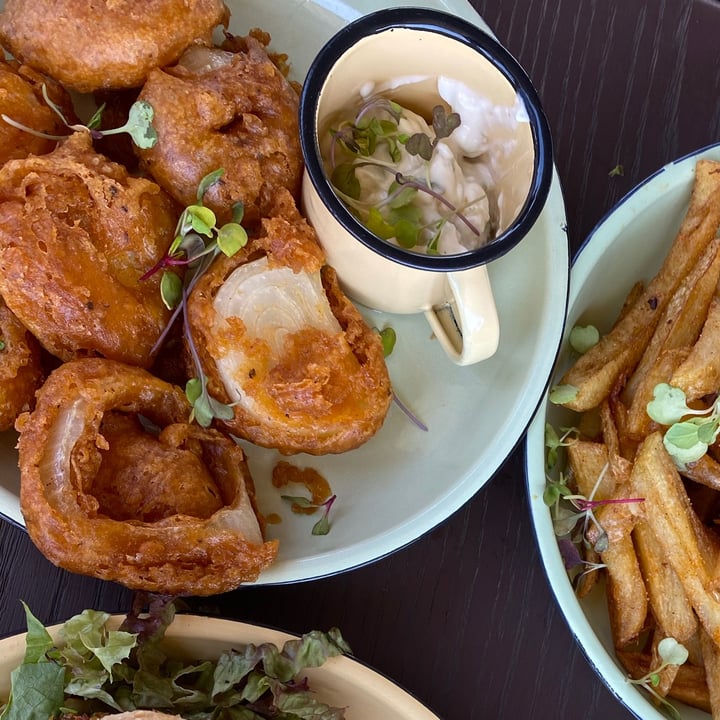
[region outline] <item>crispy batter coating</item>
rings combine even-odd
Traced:
[[[0,298],[0,431],[11,429],[20,413],[31,409],[34,404],[34,395],[36,390],[42,383],[44,376],[40,345],[27,329],[19,321]]]
[[[254,508],[253,483],[242,451],[236,443],[218,431],[187,423],[190,408],[182,391],[138,368],[96,357],[64,363],[51,374],[38,393],[36,410],[19,418],[19,462],[21,473],[21,507],[30,537],[50,561],[70,571],[118,582],[132,589],[175,595],[207,595],[228,591],[254,579],[276,557],[277,542],[264,542]],[[102,418],[113,412],[143,415],[162,430],[156,440],[167,461],[186,463],[186,452],[192,452],[209,473],[222,498],[223,507],[206,518],[170,511],[159,520],[114,519],[103,512],[107,509],[94,494],[96,478],[108,452],[112,453],[116,439],[110,431],[110,441],[102,434]],[[122,453],[136,470],[138,463],[127,448]],[[139,451],[148,458],[147,447]],[[154,440],[149,434],[144,443]]]
[[[222,0],[97,0],[85,3],[74,0],[6,0],[0,19],[0,41],[16,57],[40,71],[56,79],[65,86],[80,92],[91,92],[97,89],[137,87],[142,85],[150,70],[174,62],[188,46],[196,42],[210,43],[215,26],[228,24],[229,12]]]
[[[87,134],[79,131],[48,155],[10,161],[0,168],[0,291],[8,306],[49,352],[63,360],[90,355],[98,355],[146,367],[152,361],[151,350],[170,317],[159,293],[160,278],[139,279],[162,257],[173,238],[178,211],[174,203],[153,181],[130,177],[125,169],[94,152]]]
[[[199,183],[204,176],[220,168],[226,170],[222,180],[209,189],[203,200],[223,220],[230,219],[232,205],[241,200],[245,207],[245,225],[259,220],[258,200],[261,192],[285,187],[298,197],[303,164],[299,140],[297,93],[269,57],[262,43],[251,36],[233,44],[238,52],[230,52],[216,48],[192,47],[174,67],[152,71],[138,98],[151,104],[155,112],[153,124],[159,135],[154,148],[137,150],[147,171],[183,205],[194,204]]]
[[[263,220],[263,232],[232,258],[218,258],[192,291],[188,305],[188,323],[212,394],[226,403],[234,403],[234,419],[224,424],[228,431],[259,445],[275,448],[286,454],[305,452],[313,454],[338,453],[360,446],[380,429],[391,402],[391,389],[379,334],[369,328],[358,311],[340,290],[334,270],[324,265],[324,256],[311,227],[300,216],[288,192],[280,193],[269,218]],[[256,318],[243,320],[231,307],[237,297],[224,297],[228,287],[235,287],[236,273],[246,271],[257,262],[267,264],[259,275],[258,294],[240,302],[240,311],[251,303],[259,324],[248,326]],[[284,269],[292,284],[283,292],[263,297],[274,281],[272,271]],[[296,299],[314,280],[322,297]],[[300,325],[294,320],[295,316],[301,317]]]
[[[70,97],[66,91],[50,78],[42,76],[30,68],[13,61],[0,58],[0,113],[23,126],[48,135],[65,136],[70,132],[56,112],[52,110],[43,97],[42,89],[43,83],[51,100],[61,109],[66,120],[71,123],[76,120]],[[38,155],[48,153],[56,147],[57,141],[30,133],[0,119],[0,166],[10,159],[24,158],[31,154]]]
[[[93,484],[93,495],[99,500],[99,511],[116,520],[140,520],[144,522],[153,522],[178,514],[207,518],[222,508],[223,502],[220,492],[211,474],[203,462],[200,448],[188,449],[173,442],[176,438],[166,429],[155,436],[146,431],[136,416],[113,412],[104,416],[100,431],[109,448],[102,452],[102,460]],[[171,428],[185,427],[176,425]]]

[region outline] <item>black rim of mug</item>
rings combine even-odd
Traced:
[[[495,39],[477,26],[455,15],[425,8],[399,8],[377,11],[353,21],[341,29],[326,42],[311,64],[301,91],[299,109],[302,149],[308,174],[316,191],[325,205],[344,228],[374,252],[407,266],[423,270],[446,272],[466,270],[496,260],[512,249],[525,237],[540,215],[549,194],[553,172],[552,141],[548,123],[535,87],[516,59]],[[529,118],[535,155],[533,174],[527,198],[517,218],[501,235],[478,249],[452,255],[426,255],[388,243],[370,232],[347,208],[334,191],[325,173],[321,159],[316,127],[319,100],[326,79],[335,62],[361,37],[388,31],[396,28],[412,29],[438,33],[476,49],[501,72],[523,101]]]

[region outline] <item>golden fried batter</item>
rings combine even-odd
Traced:
[[[0,169],[0,291],[8,306],[49,352],[63,360],[90,355],[99,355],[146,367],[152,361],[151,351],[170,316],[160,297],[158,275],[142,281],[140,277],[162,257],[174,236],[178,208],[153,181],[130,177],[125,169],[93,151],[88,134],[79,131],[48,155],[10,161]]]
[[[269,58],[264,46],[253,37],[246,37],[243,43],[235,42],[238,52],[230,52],[216,48],[192,47],[174,67],[152,71],[138,98],[150,103],[155,113],[153,124],[159,135],[154,148],[137,150],[147,171],[183,205],[194,204],[199,183],[205,175],[220,168],[226,170],[221,182],[211,186],[203,202],[223,220],[229,219],[233,204],[241,200],[245,206],[245,224],[259,220],[258,199],[262,191],[288,188],[297,198],[303,166],[298,127],[298,94]]]
[[[35,410],[18,419],[21,484],[21,508],[29,535],[42,553],[52,562],[67,570],[121,583],[129,588],[172,595],[207,595],[228,591],[256,578],[261,569],[272,563],[277,551],[277,542],[263,542],[261,527],[255,513],[253,484],[242,449],[226,435],[187,422],[190,408],[183,392],[144,370],[105,359],[92,358],[67,362],[53,371],[38,392]],[[169,509],[167,516],[153,521],[140,518],[117,519],[107,516],[107,506],[94,494],[96,479],[106,456],[116,443],[111,417],[105,428],[111,441],[103,435],[102,419],[109,413],[141,414],[161,430],[157,440],[168,461],[187,463],[186,451],[196,455],[217,488],[223,506],[205,519]],[[136,470],[138,463],[128,447],[121,453]],[[154,441],[150,433],[142,443]],[[146,446],[138,451],[149,457]],[[130,478],[122,478],[115,484],[124,484]]]
[[[16,57],[40,71],[56,79],[66,87],[82,92],[90,92],[98,89],[140,87],[151,69],[172,63],[194,42],[210,42],[215,26],[228,24],[229,12],[222,0],[97,0],[85,3],[74,0],[6,0],[0,19],[0,41]]]
[[[26,128],[49,135],[66,136],[70,132],[56,112],[52,110],[43,97],[42,88],[44,83],[50,100],[60,108],[66,120],[70,123],[76,120],[69,95],[56,83],[49,78],[42,76],[30,68],[13,61],[0,59],[0,113]],[[57,141],[30,133],[5,121],[0,118],[0,166],[10,159],[23,158],[31,154],[38,155],[48,153],[56,147]]]
[[[117,520],[140,520],[144,522],[153,522],[178,514],[207,519],[224,505],[220,492],[211,474],[202,461],[200,448],[193,450],[171,444],[164,430],[156,436],[146,431],[136,416],[119,413],[107,413],[103,419],[100,431],[109,448],[102,452],[102,461],[93,485],[92,494],[99,500],[99,512]]]
[[[12,428],[17,417],[21,412],[29,410],[34,404],[34,393],[41,384],[44,376],[41,358],[41,349],[39,344],[26,328],[18,320],[0,298],[0,432]]]
[[[188,322],[212,395],[234,407],[234,418],[225,424],[229,432],[263,446],[276,448],[285,453],[305,452],[315,454],[344,452],[367,441],[382,425],[391,401],[391,389],[379,334],[368,327],[358,311],[340,290],[334,270],[324,265],[324,256],[311,227],[301,218],[287,190],[279,194],[270,218],[262,220],[263,232],[233,257],[220,257],[201,278],[188,300]]]

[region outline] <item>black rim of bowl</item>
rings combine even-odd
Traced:
[[[301,145],[309,177],[322,201],[343,227],[367,247],[379,254],[409,267],[440,272],[465,270],[497,259],[516,246],[527,234],[536,221],[546,202],[552,179],[553,167],[551,134],[539,97],[530,79],[514,57],[501,45],[483,30],[458,16],[425,8],[393,8],[374,12],[350,23],[337,32],[321,49],[310,66],[300,96]],[[533,175],[527,198],[516,220],[497,238],[476,250],[450,255],[425,255],[386,242],[369,231],[347,208],[334,191],[323,169],[316,129],[318,104],[323,85],[334,63],[361,37],[383,32],[395,28],[414,29],[438,33],[456,40],[477,50],[500,71],[522,99],[529,117],[535,154]]]

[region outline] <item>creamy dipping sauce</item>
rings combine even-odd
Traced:
[[[430,78],[413,76],[396,78],[381,85],[366,82],[353,103],[331,119],[321,134],[323,161],[338,195],[363,224],[383,239],[420,253],[447,255],[466,252],[480,247],[493,239],[500,232],[502,198],[496,190],[504,160],[515,150],[515,130],[519,124],[528,122],[527,114],[520,98],[511,106],[498,106],[459,81],[445,77]],[[408,139],[415,135],[425,135],[431,143],[430,154],[415,154]],[[434,118],[434,107],[442,108],[439,127]]]

